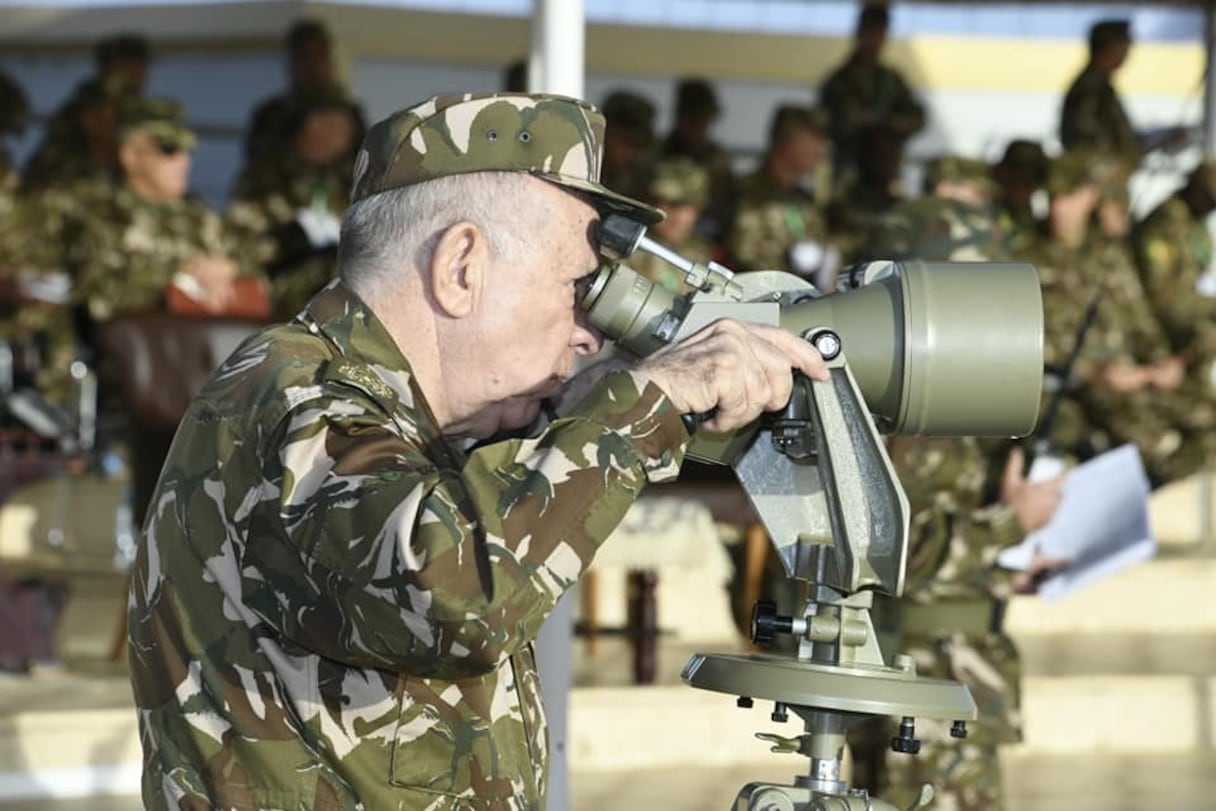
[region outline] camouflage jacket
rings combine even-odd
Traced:
[[[1087,66],[1073,82],[1066,94],[1061,111],[1060,140],[1065,150],[1090,150],[1115,157],[1121,162],[1133,167],[1139,164],[1142,153],[1141,144],[1119,97],[1109,78],[1091,64]]]
[[[105,321],[117,314],[160,308],[166,287],[189,259],[206,256],[236,256],[235,246],[218,215],[199,199],[187,197],[173,202],[153,202],[141,198],[124,185],[105,182],[90,182],[48,191],[32,204],[32,212],[43,229],[42,247],[36,248],[30,262],[41,267],[67,270],[74,279],[74,299],[85,306],[93,320]]]
[[[829,76],[820,88],[819,103],[828,112],[836,163],[843,165],[850,162],[852,143],[860,127],[858,119],[868,119],[872,124],[885,127],[905,139],[925,127],[926,117],[924,109],[899,71],[878,62],[867,60],[855,52],[849,59]]]
[[[292,222],[300,209],[312,208],[341,218],[350,199],[352,178],[350,161],[319,167],[308,166],[290,157],[271,155],[252,160],[242,172],[235,189],[232,202],[225,216],[226,223],[240,243],[243,255],[250,257],[260,267],[276,268],[278,272],[272,274],[272,296],[276,313],[283,321],[294,316],[316,292],[333,278],[336,257],[333,251],[312,251],[306,247],[298,258],[285,256],[282,242],[275,236],[279,228]]]
[[[1174,352],[1193,354],[1198,360],[1216,358],[1216,292],[1205,288],[1200,279],[1214,264],[1213,242],[1204,222],[1196,218],[1182,198],[1176,195],[1165,201],[1134,228],[1132,236],[1133,251],[1148,298]]]
[[[494,442],[464,453],[443,438],[403,356],[372,312],[339,282],[319,294],[295,322],[254,335],[220,368],[182,422],[154,497],[132,579],[129,658],[145,756],[143,795],[147,808],[487,810],[543,809],[547,760],[545,723],[531,643],[559,596],[575,582],[646,483],[676,475],[688,436],[668,398],[651,384],[639,393],[629,372],[609,374],[571,413],[533,438]]]
[[[733,223],[728,233],[726,245],[728,251],[741,270],[789,269],[789,250],[796,243],[803,240],[822,242],[826,239],[827,231],[824,215],[811,196],[800,188],[786,189],[778,185],[766,170],[762,169],[741,180]]]
[[[901,259],[918,259],[932,261],[1001,261],[1008,257],[1006,235],[992,209],[934,196],[929,196],[903,202],[873,226],[865,248],[875,257]]]
[[[981,744],[1010,743],[1020,739],[1020,660],[1011,639],[993,625],[996,601],[1008,599],[1012,595],[1011,573],[996,566],[997,554],[1022,538],[1023,532],[1011,507],[1001,503],[985,503],[989,468],[992,462],[986,449],[975,438],[897,438],[892,439],[889,452],[908,497],[911,515],[906,587],[902,612],[906,620],[915,611],[934,605],[942,622],[936,630],[928,631],[922,626],[904,632],[900,648],[914,658],[920,675],[959,680],[968,686],[979,709],[979,721],[969,725],[969,741]],[[936,737],[930,728],[920,732],[930,740],[947,740],[943,729]],[[961,625],[990,627],[985,633]]]

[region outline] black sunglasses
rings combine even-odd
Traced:
[[[183,145],[177,141],[158,137],[155,141],[156,148],[163,156],[173,156],[180,152],[184,151]]]

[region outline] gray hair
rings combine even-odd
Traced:
[[[506,172],[480,172],[453,175],[373,195],[352,205],[343,216],[339,245],[339,265],[343,279],[362,295],[391,290],[410,269],[428,267],[439,237],[451,226],[464,220],[476,224],[487,238],[492,255],[500,262],[519,263],[527,260],[537,241],[532,237],[542,225],[541,206],[536,203],[528,175]]]

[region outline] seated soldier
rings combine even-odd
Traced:
[[[712,260],[712,247],[706,240],[695,233],[697,222],[708,200],[709,176],[706,170],[688,158],[667,158],[656,164],[646,199],[665,213],[665,219],[650,228],[650,235],[690,260],[703,263]],[[629,260],[629,265],[640,274],[679,295],[689,291],[683,273],[658,257],[639,250]]]
[[[337,85],[315,85],[294,91],[290,105],[281,111],[282,123],[289,135],[287,146],[281,151],[259,154],[246,165],[238,180],[227,219],[258,263],[272,278],[275,315],[284,321],[298,312],[313,294],[333,278],[339,222],[350,195],[352,157],[361,126],[356,105]]]
[[[794,105],[784,105],[776,111],[770,123],[767,154],[760,169],[742,179],[733,222],[727,238],[727,249],[740,270],[789,270],[804,276],[815,277],[831,263],[826,245],[827,231],[824,216],[813,192],[814,179],[825,154],[825,119],[820,112]]]

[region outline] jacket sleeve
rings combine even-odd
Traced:
[[[629,372],[609,374],[574,411],[534,438],[498,442],[473,450],[461,463],[453,452],[415,441],[392,422],[401,418],[350,396],[305,404],[288,416],[276,459],[266,459],[280,483],[275,522],[281,544],[250,545],[260,570],[285,578],[261,613],[287,637],[322,655],[349,664],[454,680],[485,672],[532,640],[559,597],[576,581],[647,482],[675,476],[688,436],[670,400],[653,384],[639,392]]]

